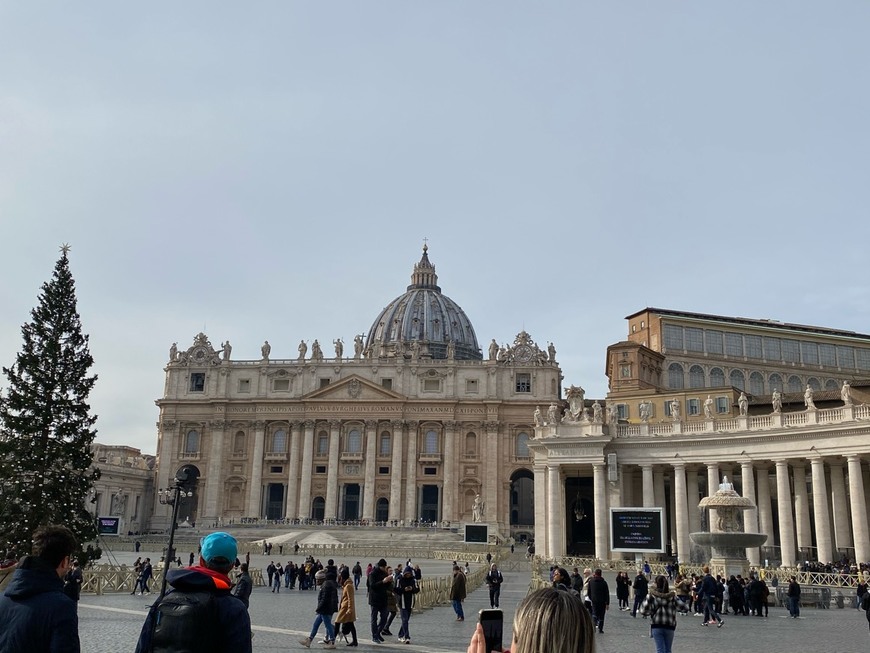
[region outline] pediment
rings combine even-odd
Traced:
[[[302,400],[343,401],[404,401],[407,397],[382,387],[356,375],[346,378],[314,391],[304,396]]]

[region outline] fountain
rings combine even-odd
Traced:
[[[767,534],[743,532],[738,516],[740,512],[755,508],[753,501],[738,494],[725,476],[717,491],[712,495],[701,500],[697,507],[710,510],[710,532],[691,533],[690,537],[697,545],[712,547],[712,556],[710,562],[711,573],[726,576],[740,574],[747,578],[749,564],[746,555],[746,548],[758,547],[767,540]]]

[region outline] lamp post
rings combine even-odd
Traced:
[[[167,575],[171,562],[170,558],[174,559],[174,537],[176,529],[180,499],[193,497],[193,490],[187,488],[189,477],[186,469],[182,468],[177,473],[171,485],[166,488],[160,488],[157,493],[159,504],[164,505],[172,505],[172,511],[168,547],[164,559],[163,574],[160,593],[157,600],[162,599],[166,592],[167,580]]]

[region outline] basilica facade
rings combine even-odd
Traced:
[[[534,525],[533,474],[529,449],[535,406],[559,403],[561,374],[552,344],[542,348],[524,330],[509,344],[488,343],[484,355],[469,317],[441,289],[425,246],[421,258],[413,267],[410,286],[377,314],[368,332],[347,343],[336,337],[328,346],[317,340],[300,342],[295,357],[275,357],[267,340],[258,360],[234,360],[229,341],[215,348],[201,332],[187,349],[171,348],[163,396],[159,401],[157,487],[166,487],[182,465],[196,478],[194,496],[184,500],[178,516],[193,523],[251,519],[354,520],[397,524],[484,522],[504,535],[513,529],[531,533]],[[154,506],[153,529],[168,524],[169,507]]]

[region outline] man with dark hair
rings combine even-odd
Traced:
[[[609,610],[610,594],[608,585],[602,574],[601,568],[595,570],[587,585],[588,599],[592,606],[592,616],[599,633],[604,633],[603,629],[606,611]]]
[[[242,563],[240,566],[240,575],[235,586],[232,591],[232,594],[244,604],[246,608],[249,608],[249,601],[253,586],[252,579],[249,573],[249,568],[247,563]]]
[[[41,651],[78,653],[80,649],[77,615],[75,602],[63,593],[63,578],[70,569],[70,556],[78,547],[75,537],[69,529],[63,526],[42,526],[33,533],[32,555],[24,557],[20,562],[5,592],[0,598],[0,651],[15,653],[28,651]]]
[[[371,608],[371,624],[372,638],[375,643],[381,643],[385,641],[380,633],[386,628],[388,608],[388,593],[393,580],[387,571],[387,563],[383,558],[378,561],[377,565],[368,576],[369,603]]]
[[[449,597],[452,603],[452,606],[457,616],[456,621],[464,621],[464,612],[462,602],[467,597],[466,582],[466,577],[458,565],[454,563],[453,570],[453,575]]]
[[[251,622],[244,603],[231,595],[231,582],[228,575],[237,556],[237,543],[233,537],[223,532],[214,532],[201,539],[199,565],[167,571],[167,580],[173,589],[153,605],[143,626],[135,653],[163,653],[171,651],[184,650],[192,653],[201,652],[251,653]]]

